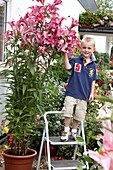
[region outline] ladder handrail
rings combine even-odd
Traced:
[[[61,111],[47,111],[46,113],[45,111],[44,118],[46,121],[47,119],[47,115],[50,114],[61,114],[63,112]]]

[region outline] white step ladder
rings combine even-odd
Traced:
[[[77,167],[81,165],[83,168],[84,169],[89,169],[88,163],[86,161],[86,165],[84,165],[79,161],[74,159],[76,159],[76,153],[78,146],[79,145],[83,145],[84,149],[84,152],[86,152],[85,136],[84,129],[84,125],[82,121],[81,123],[81,127],[80,125],[78,134],[79,136],[82,131],[82,137],[84,141],[82,142],[77,142],[71,139],[67,140],[69,141],[63,142],[62,142],[58,136],[56,137],[57,136],[50,137],[49,134],[48,123],[47,116],[53,114],[60,114],[63,112],[59,111],[49,111],[44,114],[44,116],[45,126],[43,132],[41,144],[39,153],[38,160],[37,169],[35,170],[39,170],[40,169],[40,165],[42,153],[44,143],[46,140],[47,144],[46,146],[47,152],[47,158],[48,170],[70,170],[75,169],[73,170],[77,169]],[[49,147],[50,143],[52,145],[75,145],[74,155],[73,156],[73,160],[56,160],[52,161],[50,155],[50,145]]]

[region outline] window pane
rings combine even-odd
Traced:
[[[5,7],[6,3],[5,2],[0,0],[0,61],[3,61],[3,54],[4,46],[3,41],[2,34],[5,30]]]

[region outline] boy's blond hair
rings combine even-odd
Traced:
[[[91,42],[94,46],[95,48],[95,42],[94,38],[90,37],[84,37],[81,41],[81,45],[84,41],[86,43],[87,42]]]

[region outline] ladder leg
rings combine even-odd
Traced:
[[[85,139],[84,126],[84,122],[81,122],[82,132],[82,136],[84,140],[84,151],[86,154],[87,149],[86,151],[86,143]],[[87,161],[86,160],[86,165],[87,169],[89,169],[89,165]]]
[[[45,132],[45,126],[44,128],[42,138],[40,149],[38,159],[37,169],[35,170],[39,170],[40,169],[40,165],[42,152],[44,142]]]
[[[51,164],[50,155],[50,151],[49,140],[49,136],[48,127],[48,123],[46,123],[46,130],[47,144],[47,152],[48,166],[48,170],[51,170]]]
[[[77,159],[76,158],[76,153],[78,149],[78,144],[76,144],[75,147],[74,151],[73,160]],[[79,136],[81,132],[82,127],[81,129],[81,126],[83,125],[80,125],[78,133]]]
[[[82,133],[82,137],[84,141],[84,150],[85,154],[87,150],[86,149],[86,144],[85,137],[84,126],[84,122],[81,122],[81,125],[79,129],[78,135],[80,135],[81,131]],[[78,147],[78,145],[76,145],[74,151],[73,160],[77,159],[76,158],[76,154]],[[89,165],[87,161],[86,162],[86,168],[89,169]]]

